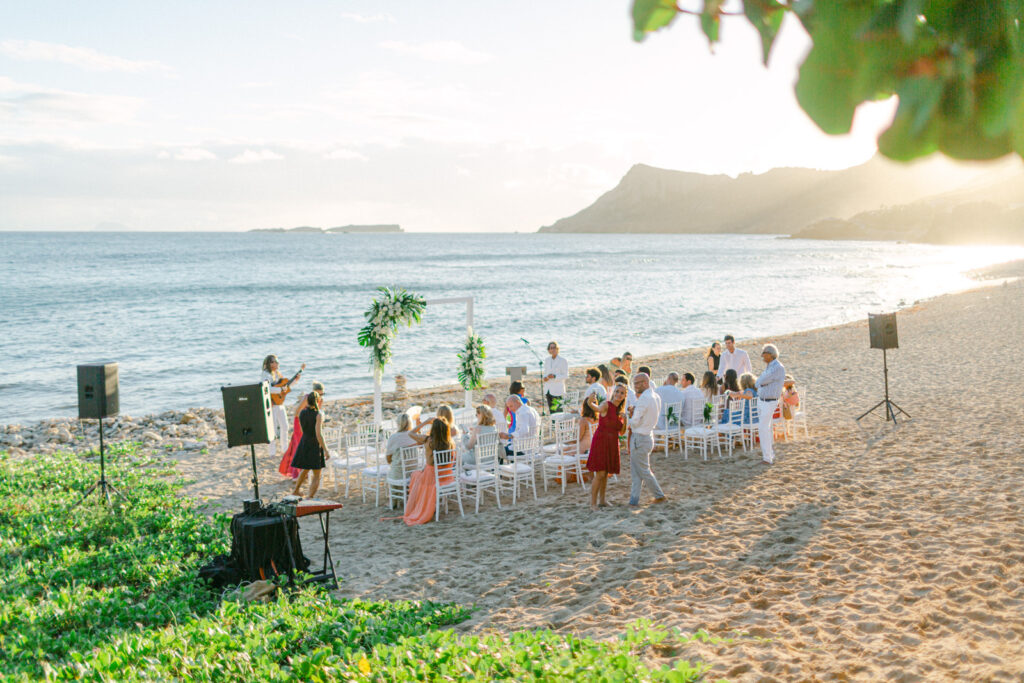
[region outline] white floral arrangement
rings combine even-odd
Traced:
[[[484,380],[485,371],[484,364],[486,353],[485,347],[480,336],[470,332],[467,338],[463,352],[457,355],[460,361],[460,368],[458,374],[458,380],[464,389],[469,391],[486,387]]]
[[[422,297],[405,289],[383,287],[379,287],[380,296],[375,299],[364,314],[367,322],[358,332],[358,343],[362,346],[370,349],[370,365],[373,370],[383,370],[392,358],[392,342],[399,326],[403,324],[408,327],[419,322],[427,304]]]

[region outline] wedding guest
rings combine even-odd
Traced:
[[[461,431],[455,423],[453,411],[449,405],[445,404],[438,407],[436,414],[437,418],[446,420],[449,425],[452,437],[455,438],[461,435]]]
[[[731,369],[726,372],[721,385],[721,393],[726,395],[723,411],[720,422],[724,424],[730,422],[730,407],[733,402],[732,395],[741,391],[741,388],[738,381],[738,375],[734,369]]]
[[[702,392],[695,384],[695,377],[691,373],[685,372],[680,379],[680,383],[682,387],[681,393],[683,398],[681,421],[684,426],[689,427],[702,422],[703,418],[703,407],[705,403],[704,397]]]
[[[298,416],[307,404],[308,394],[304,394],[297,402],[294,410],[292,434],[288,448],[284,453],[279,464],[279,472],[284,475],[292,479],[296,479],[300,474],[300,470],[291,465],[295,453],[301,440],[302,435],[302,431]],[[324,394],[324,388],[322,382],[314,381],[312,384],[312,391],[319,392],[322,398]]]
[[[709,371],[715,373],[719,370],[722,348],[721,343],[715,340],[705,354],[705,357]]]
[[[639,499],[644,483],[650,488],[654,496],[654,503],[662,503],[667,500],[650,467],[650,455],[653,448],[652,432],[657,423],[660,412],[660,399],[650,385],[649,376],[639,372],[634,378],[634,384],[637,395],[636,403],[632,408],[628,408],[630,436],[629,446],[630,450],[631,487],[629,506],[638,507]]]
[[[635,402],[637,397],[632,387],[630,387],[628,378],[624,374],[616,376],[615,381],[616,385],[620,385],[625,387],[627,391],[627,407],[631,407]]]
[[[587,470],[593,474],[591,485],[591,509],[595,511],[600,507],[607,507],[606,494],[607,481],[609,474],[617,474],[620,470],[619,438],[626,430],[625,413],[626,387],[617,383],[608,401],[598,404],[594,395],[588,397],[586,403],[599,417],[598,425],[593,435],[587,462]]]
[[[510,441],[506,448],[506,455],[512,456],[516,447],[516,440],[538,435],[539,416],[536,410],[524,403],[518,395],[513,394],[506,400],[506,411],[512,413],[515,417],[514,423],[509,428],[508,432],[499,433],[500,437]]]
[[[779,353],[776,347],[770,343],[763,347],[761,356],[766,368],[756,380],[756,388],[758,392],[759,434],[762,453],[762,462],[773,465],[774,457],[772,420],[782,394],[785,377],[785,369],[778,359]]]
[[[625,351],[622,356],[621,369],[628,375],[632,374],[632,365],[633,357],[629,351]]]
[[[706,402],[712,402],[719,393],[719,387],[715,373],[709,370],[705,372],[701,380],[700,389]]]
[[[662,407],[668,404],[681,404],[685,401],[683,393],[679,387],[679,374],[673,371],[667,375],[662,385],[654,389],[661,400]],[[666,429],[666,415],[660,414],[658,420],[657,429]],[[680,414],[686,416],[685,411]],[[680,418],[680,415],[676,415],[676,418]]]
[[[743,405],[743,415],[742,422],[745,424],[751,424],[751,411],[750,406],[752,402],[757,400],[758,394],[756,387],[756,377],[750,373],[743,373],[739,379],[740,391],[729,391],[730,401],[746,401]],[[723,418],[723,422],[727,421]]]
[[[509,392],[509,396],[518,396],[523,404],[529,404],[529,400],[525,395],[525,388],[522,382],[517,380],[510,383]],[[505,415],[506,421],[509,425],[509,432],[514,431],[515,425],[515,413],[509,411],[506,401]]]
[[[590,402],[584,400],[582,405],[580,418],[577,442],[577,451],[581,458],[589,453],[594,435],[599,419],[594,407]],[[596,394],[592,394],[599,405],[601,401]]]
[[[567,360],[559,355],[559,347],[556,341],[550,341],[547,348],[550,357],[544,359],[543,368],[543,388],[548,407],[549,413],[559,413],[563,410],[562,406],[566,389],[566,383],[569,373],[569,366]]]
[[[403,478],[401,459],[397,456],[400,449],[423,444],[426,440],[426,436],[420,434],[420,430],[431,421],[419,422],[414,428],[412,418],[407,411],[399,415],[396,432],[389,437],[385,446],[386,461],[390,464],[388,478],[394,480],[399,480]]]
[[[434,455],[437,451],[454,450],[455,446],[451,438],[450,427],[444,419],[434,419],[431,424],[431,430],[424,444],[425,458],[425,468],[413,473],[410,479],[408,500],[403,518],[406,524],[410,526],[429,522],[434,518],[436,502],[436,490],[434,470],[436,465]]]
[[[603,364],[599,364],[597,367],[601,374],[601,378],[599,381],[600,385],[605,389],[606,398],[609,398],[614,387],[614,379],[608,367]]]
[[[314,498],[319,488],[322,469],[326,464],[327,450],[322,433],[323,414],[321,410],[322,398],[320,394],[314,391],[308,394],[306,407],[299,413],[299,419],[303,434],[292,461],[292,466],[302,470],[291,493],[297,496],[309,473],[313,472],[309,494],[309,498]]]
[[[800,399],[799,394],[795,386],[795,381],[792,375],[787,374],[783,385],[782,402],[783,403],[782,412],[784,419],[788,420],[792,420],[795,413],[799,410],[800,404]]]
[[[585,382],[587,386],[582,399],[585,403],[586,398],[592,394],[597,396],[599,402],[607,399],[607,392],[605,388],[601,383],[602,375],[601,371],[595,367],[591,367],[586,370],[585,377]]]
[[[638,368],[638,373],[643,373],[648,375],[649,378],[653,376],[650,366],[643,365]]]
[[[465,438],[465,454],[463,458],[464,464],[468,466],[475,466],[476,462],[475,448],[481,436],[488,434],[497,434],[498,430],[494,422],[494,419],[489,407],[485,405],[479,405],[476,409],[477,424],[473,427]]]
[[[622,361],[621,357],[613,357],[609,363],[613,368],[617,369],[621,369],[622,365]]]
[[[716,373],[718,377],[724,377],[724,374],[730,369],[735,369],[738,375],[747,372],[752,372],[752,366],[747,352],[741,349],[736,349],[733,335],[728,334],[724,336],[725,348],[721,353],[719,367]]]
[[[488,406],[492,414],[494,422],[499,432],[505,431],[508,425],[503,412],[497,406],[497,399],[495,394],[489,392],[483,396],[482,400],[484,405]]]

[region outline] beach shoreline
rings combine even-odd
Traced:
[[[1024,337],[1024,280],[1024,261],[987,268],[977,288],[916,303],[898,313],[900,348],[887,354],[892,398],[913,417],[896,428],[873,416],[859,425],[854,418],[882,398],[882,354],[869,348],[866,320],[771,338],[807,400],[811,434],[776,444],[776,464],[763,467],[757,450],[704,459],[657,452],[651,462],[669,502],[652,506],[647,495],[636,512],[625,507],[629,484],[627,457],[618,481],[609,485],[610,509],[591,513],[587,493],[577,484],[550,488],[499,510],[491,497],[462,517],[453,509],[438,522],[410,528],[355,492],[332,519],[331,546],[341,580],[339,596],[366,599],[445,601],[477,606],[474,618],[455,627],[461,633],[483,633],[545,628],[603,639],[619,638],[626,626],[642,618],[690,633],[703,629],[719,639],[647,653],[657,663],[700,658],[714,667],[708,677],[736,680],[1018,680],[1024,672],[1024,508],[1018,484],[1024,479],[1024,404],[1003,394],[1024,382],[1024,367],[1006,360],[1007,341]],[[238,512],[252,492],[248,449],[226,449],[220,411],[197,409],[106,421],[108,441],[131,440],[172,462],[188,496],[207,514]],[[66,436],[67,419],[12,431],[39,433],[12,456],[24,458],[45,449],[95,449],[95,421]],[[278,500],[293,487],[277,470],[278,459],[257,447],[257,463],[264,500]],[[703,348],[635,359],[653,368],[657,383],[667,370],[697,372]],[[365,397],[332,403],[336,423],[368,416],[373,404]],[[461,387],[410,393],[409,403],[462,402]],[[320,557],[319,528],[302,523],[302,546],[316,562]],[[755,353],[765,338],[744,340],[739,346]],[[337,496],[329,476],[320,497]],[[574,386],[583,384],[579,366],[572,373]]]

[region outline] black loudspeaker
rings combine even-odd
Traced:
[[[269,387],[266,381],[258,384],[222,387],[226,427],[229,447],[241,446],[262,443],[269,443],[273,431]]]
[[[119,392],[118,363],[111,362],[77,365],[79,419],[101,419],[106,417],[115,416],[119,413]]]
[[[895,313],[889,314],[870,314],[868,319],[869,323],[870,347],[876,349],[889,349],[898,348],[898,339],[896,317]]]

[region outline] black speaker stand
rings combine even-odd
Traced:
[[[88,488],[79,500],[67,509],[68,513],[83,503],[92,493],[98,489],[101,500],[105,497],[107,505],[112,505],[111,492],[118,496],[123,498],[123,496],[114,486],[107,482],[105,475],[105,459],[103,429],[102,417],[98,419],[99,439],[100,467],[100,478]]]
[[[251,457],[252,473],[253,474],[252,481],[254,488],[254,498],[259,501],[260,499],[258,476],[254,444],[250,444]]]
[[[889,390],[886,349],[883,348],[883,362],[884,376],[885,398],[860,416],[856,418],[857,422],[882,407],[885,406],[885,419],[887,423],[890,420],[898,426],[897,416],[897,412],[911,419],[910,415],[896,404],[889,399]]]

